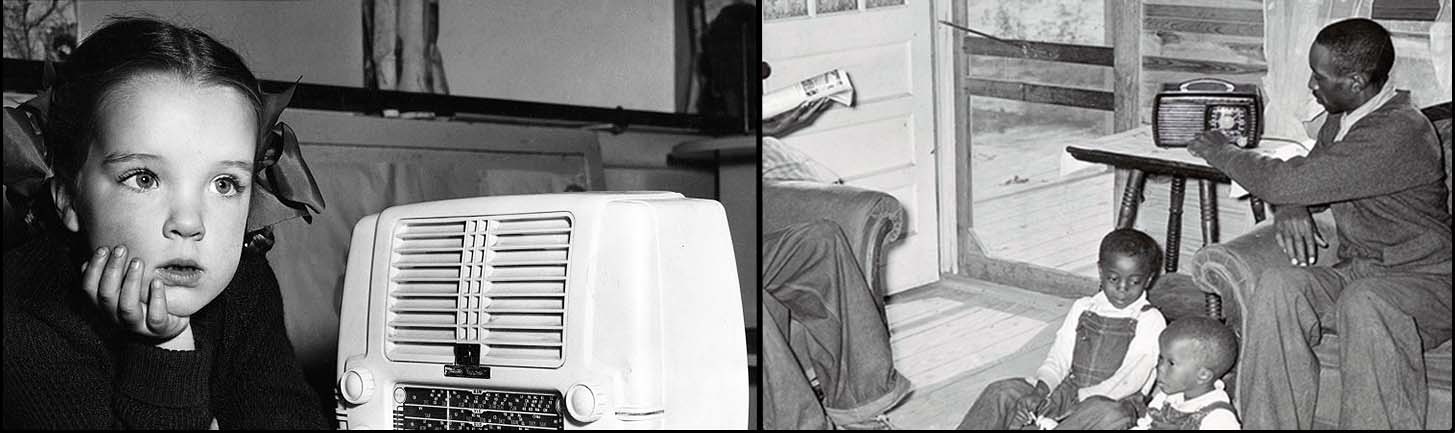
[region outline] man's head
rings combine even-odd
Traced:
[[[1141,297],[1147,288],[1151,287],[1161,263],[1161,255],[1159,247],[1151,237],[1133,228],[1116,229],[1104,237],[1100,246],[1098,262],[1101,290],[1115,307],[1124,308]]]
[[[1331,113],[1344,113],[1358,107],[1380,92],[1386,82],[1395,60],[1395,54],[1390,33],[1378,23],[1365,18],[1354,18],[1337,22],[1324,27],[1317,35],[1309,53],[1309,63],[1312,70],[1308,86],[1320,104]]]
[[[1179,319],[1168,325],[1159,337],[1160,357],[1157,369],[1157,384],[1165,394],[1174,394],[1191,390],[1205,392],[1212,389],[1212,383],[1228,372],[1236,359],[1238,348],[1237,340],[1231,329],[1216,320],[1205,317],[1188,317]]]

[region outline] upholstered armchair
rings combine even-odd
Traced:
[[[1205,246],[1195,255],[1187,266],[1199,289],[1218,296],[1209,298],[1210,306],[1216,306],[1217,297],[1221,299],[1221,311],[1210,307],[1214,315],[1221,315],[1240,337],[1248,332],[1243,316],[1247,310],[1241,301],[1252,297],[1258,277],[1267,269],[1290,265],[1288,258],[1277,243],[1270,219],[1264,221],[1248,232],[1227,242]],[[1451,375],[1452,367],[1451,342],[1447,340],[1425,354],[1429,391],[1427,428],[1446,430],[1451,429]],[[1338,358],[1339,336],[1325,332],[1322,342],[1313,349],[1322,366],[1315,420],[1315,425],[1334,426],[1338,418],[1340,389]],[[1451,184],[1451,104],[1447,102],[1422,110],[1435,125],[1442,142],[1447,189]],[[1335,223],[1330,212],[1320,212],[1314,218],[1329,247],[1321,251],[1321,258],[1330,257],[1338,249]],[[1318,266],[1329,266],[1335,260],[1319,260]]]
[[[798,223],[824,219],[837,223],[844,231],[871,288],[881,297],[887,294],[883,274],[885,247],[901,238],[903,232],[904,208],[895,198],[885,193],[851,186],[805,181],[787,181],[769,182],[765,181],[762,188],[762,233],[768,233]]]

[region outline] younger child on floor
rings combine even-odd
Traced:
[[[1165,329],[1160,337],[1161,358],[1158,364],[1156,385],[1148,410],[1137,422],[1133,429],[1232,430],[1240,429],[1240,423],[1220,378],[1230,370],[1236,358],[1238,347],[1237,340],[1231,329],[1214,319],[1203,317],[1190,317],[1176,320]]]
[[[1158,337],[1166,326],[1164,316],[1146,300],[1145,291],[1151,287],[1161,265],[1161,250],[1151,237],[1135,229],[1117,229],[1102,238],[1099,253],[1100,292],[1075,301],[1057,334],[1048,357],[1033,378],[1010,378],[990,384],[973,405],[960,424],[959,429],[999,429],[1047,427],[1058,423],[1062,429],[1126,429],[1133,418],[1126,415],[1131,406],[1140,406],[1152,386],[1158,355]]]

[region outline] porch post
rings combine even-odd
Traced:
[[[1114,95],[1113,134],[1138,127],[1140,119],[1140,99],[1142,59],[1140,44],[1140,38],[1143,31],[1142,0],[1105,0],[1104,9],[1106,36],[1105,40],[1112,46],[1114,55],[1112,89]],[[1128,170],[1117,170],[1115,176],[1115,187],[1113,191],[1113,202],[1117,208],[1121,208],[1122,191],[1127,181]]]

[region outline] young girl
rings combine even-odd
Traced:
[[[280,291],[262,255],[243,254],[244,234],[258,228],[257,220],[279,216],[276,204],[298,202],[255,192],[303,190],[316,211],[321,204],[314,185],[285,186],[277,170],[279,154],[297,154],[290,129],[273,126],[285,100],[261,94],[257,80],[236,53],[202,32],[146,18],[122,18],[101,27],[77,48],[49,90],[20,110],[6,109],[6,183],[12,183],[12,154],[38,154],[47,164],[34,171],[55,175],[37,193],[49,195],[52,227],[4,255],[4,428],[324,428],[325,412],[304,380],[284,328]],[[37,128],[30,134],[13,133],[13,124]]]
[[[1031,379],[1013,378],[991,383],[966,413],[959,429],[1051,428],[1058,424],[1063,429],[1126,429],[1134,418],[1125,415],[1127,407],[1137,407],[1151,388],[1158,355],[1158,336],[1167,324],[1159,311],[1148,302],[1145,293],[1157,276],[1161,258],[1158,246],[1150,236],[1133,229],[1117,229],[1105,236],[1101,242],[1098,261],[1101,289],[1096,295],[1075,300],[1063,325],[1058,331],[1046,360]]]

